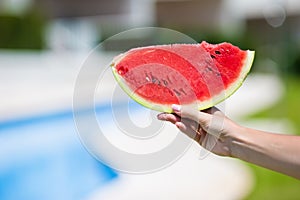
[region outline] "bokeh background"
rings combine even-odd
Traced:
[[[233,96],[236,105],[230,104],[230,98],[227,104],[228,115],[245,126],[288,134],[300,134],[300,111],[300,1],[294,0],[131,0],[1,0],[0,5],[0,152],[0,199],[87,199],[96,189],[118,178],[119,174],[88,154],[77,137],[72,118],[72,96],[75,79],[82,63],[92,48],[113,35],[132,28],[152,26],[163,27],[182,32],[199,42],[203,40],[214,43],[226,41],[245,49],[256,50],[256,57],[248,82],[239,94]],[[244,180],[252,183],[240,199],[300,199],[300,182],[284,175],[246,163],[241,164],[251,171],[251,178]],[[129,45],[136,46],[149,39],[146,34],[142,39],[133,35],[119,40],[111,40],[103,45],[103,54],[111,54],[120,50]],[[160,39],[168,43],[169,37]]]

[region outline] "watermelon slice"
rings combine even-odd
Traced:
[[[133,99],[145,107],[159,111],[166,112],[172,112],[171,104],[192,105],[196,105],[199,110],[211,107],[227,98],[231,95],[240,87],[250,70],[254,57],[254,51],[246,50],[242,50],[235,46],[229,43],[211,44],[205,42],[198,44],[182,44],[160,45],[135,48],[114,58],[111,65],[114,76],[117,81],[124,91]]]

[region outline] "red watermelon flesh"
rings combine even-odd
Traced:
[[[233,45],[228,43],[224,43],[213,45],[206,42],[198,44],[179,44],[151,46],[132,49],[127,52],[116,57],[111,65],[116,79],[127,94],[135,100],[145,106],[156,110],[170,112],[172,104],[181,104],[185,105],[196,104],[198,109],[203,109],[214,105],[230,96],[242,83],[249,71],[251,67],[254,56],[254,51],[244,51]]]

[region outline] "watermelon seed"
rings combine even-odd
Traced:
[[[150,82],[150,79],[147,72],[145,70],[144,73],[145,71],[146,81],[149,82]]]
[[[180,92],[175,89],[172,90],[176,93],[176,96],[180,96],[182,94]]]
[[[152,76],[154,75],[150,72],[151,79],[153,84],[158,83],[156,84],[160,85],[160,81],[156,78],[158,77]]]
[[[221,52],[217,50],[216,49],[215,54],[221,54]]]
[[[206,69],[211,72],[213,71],[211,67],[207,67]]]
[[[180,91],[186,95],[187,95],[187,94],[182,87],[181,89],[180,87]]]
[[[118,70],[118,73],[121,75],[123,75],[127,73],[128,71],[128,69],[122,66],[120,66]]]
[[[158,86],[159,85],[161,84],[159,80],[158,79],[154,79],[155,80],[151,80],[153,81],[151,82],[155,84],[156,82]]]
[[[166,80],[162,79],[164,85],[167,86],[168,84],[168,82]]]
[[[215,59],[216,57],[215,56],[211,54],[211,56],[210,54],[211,58]]]

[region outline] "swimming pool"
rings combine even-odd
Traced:
[[[205,199],[240,199],[250,190],[252,182],[249,172],[242,164],[233,160],[216,157],[211,155],[204,159],[199,159],[199,146],[193,146],[175,163],[154,173],[147,173],[136,175],[116,172],[90,155],[81,143],[75,127],[72,110],[64,111],[15,120],[0,122],[0,200],[7,200],[45,200],[73,200],[124,199],[128,200],[144,198],[151,199],[172,199],[176,198]],[[162,135],[171,135],[176,131],[176,127],[164,125],[162,133],[152,138],[139,140],[139,143],[125,142],[124,135],[120,137],[119,131],[115,125],[112,116],[112,104],[102,104],[95,109],[98,120],[103,122],[105,135],[111,135],[123,143],[117,143],[119,148],[128,147],[128,152],[143,149],[145,154],[150,150],[159,150],[164,145],[164,141],[170,141],[171,137],[166,137]],[[129,115],[134,123],[138,119],[145,122],[149,111],[134,103],[126,101],[120,104],[114,104],[113,109],[122,114],[120,107],[131,110]],[[90,113],[91,109],[82,109],[82,115]],[[215,192],[215,188],[222,189],[222,192]],[[200,188],[202,192],[195,192]],[[113,156],[112,160],[117,159]]]
[[[18,199],[27,200],[54,200],[74,200],[85,199],[93,190],[98,189],[112,180],[117,178],[118,174],[110,168],[92,157],[86,150],[80,142],[73,119],[73,114],[71,110],[64,111],[26,118],[0,122],[0,200],[14,200]],[[107,112],[108,105],[101,105],[96,109]]]

